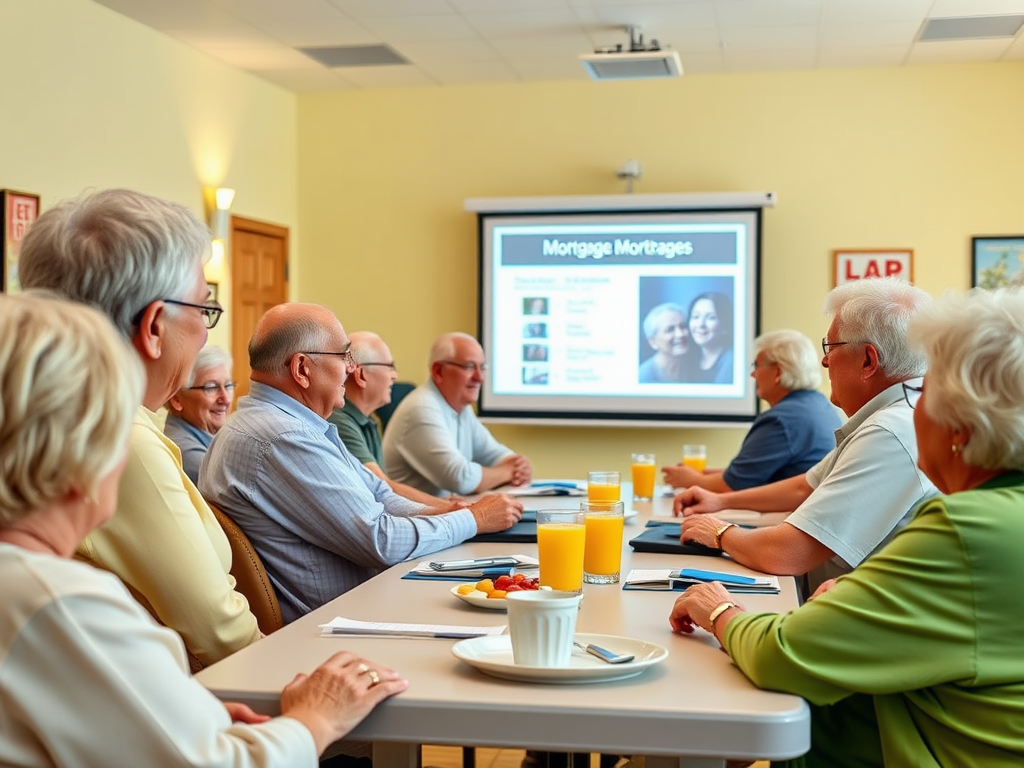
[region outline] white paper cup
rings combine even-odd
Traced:
[[[511,592],[506,597],[509,630],[511,637],[514,663],[518,665],[541,667],[564,667],[569,665],[581,595],[572,593],[540,590],[534,591]]]

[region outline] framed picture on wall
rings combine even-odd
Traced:
[[[18,258],[22,241],[29,227],[38,217],[40,209],[40,199],[39,195],[4,189],[0,193],[0,217],[2,221],[3,238],[0,246],[0,287],[4,293],[16,292],[19,288],[18,271]]]
[[[972,238],[972,286],[989,289],[1019,284],[1024,277],[1024,234],[1013,236],[980,236]]]
[[[213,282],[208,281],[207,283],[210,294],[209,299],[215,302],[219,301],[219,283]]]
[[[890,248],[886,249],[837,249],[833,251],[834,267],[834,287],[856,280],[877,277],[895,277],[906,282],[913,282],[913,250],[904,248]]]

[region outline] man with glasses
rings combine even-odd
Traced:
[[[443,513],[395,494],[385,483],[365,468],[344,446],[327,417],[345,402],[345,381],[357,367],[349,339],[337,317],[325,307],[309,304],[281,304],[268,310],[259,321],[249,346],[251,382],[249,395],[240,399],[236,412],[214,438],[200,471],[200,489],[240,526],[255,546],[277,591],[284,621],[290,622],[397,563],[450,547],[480,533],[502,531],[512,526],[521,517],[522,505],[506,496],[490,496],[465,508]]]
[[[386,471],[391,478],[427,493],[465,495],[479,493],[505,485],[522,485],[531,482],[532,470],[529,460],[498,442],[476,417],[472,406],[478,399],[486,368],[484,353],[476,339],[465,333],[448,333],[437,339],[431,347],[429,358],[430,380],[405,397],[395,410],[384,438],[384,454]]]
[[[378,334],[365,331],[349,333],[352,356],[355,362],[355,368],[345,381],[345,403],[327,418],[337,427],[339,436],[351,454],[399,495],[442,511],[449,511],[466,506],[464,502],[455,502],[431,495],[390,479],[383,471],[383,449],[380,431],[372,413],[392,400],[392,386],[397,379],[397,367],[389,347]]]
[[[908,521],[910,512],[923,500],[938,492],[917,466],[917,448],[910,404],[904,394],[904,382],[916,387],[925,369],[924,355],[909,348],[906,339],[908,324],[917,311],[932,300],[924,291],[891,277],[856,281],[836,288],[825,299],[825,313],[833,318],[822,344],[822,364],[829,372],[832,402],[845,412],[849,420],[836,433],[837,447],[806,473],[774,483],[736,492],[714,493],[694,487],[679,493],[675,501],[675,513],[687,516],[682,525],[682,539],[720,548],[739,562],[760,571],[782,575],[807,575],[810,590],[826,580],[850,571],[883,545]],[[783,524],[748,531],[708,514],[728,508],[774,512],[795,510]]]

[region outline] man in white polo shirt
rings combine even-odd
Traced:
[[[825,313],[833,318],[822,344],[822,365],[829,370],[832,400],[850,419],[836,433],[837,447],[804,475],[740,491],[717,494],[693,486],[676,496],[674,511],[685,516],[681,538],[720,548],[735,560],[756,570],[782,575],[807,575],[812,590],[826,580],[850,571],[887,542],[908,521],[911,510],[938,491],[917,467],[917,449],[911,409],[904,396],[903,382],[917,383],[925,370],[924,356],[908,347],[905,334],[912,316],[931,299],[924,291],[893,278],[860,280],[835,288],[826,298]],[[708,514],[727,508],[773,512],[795,510],[783,524],[747,531]]]

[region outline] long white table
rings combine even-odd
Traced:
[[[667,618],[676,594],[665,592],[623,591],[619,585],[586,585],[576,631],[626,636],[654,642],[669,649],[668,659],[637,677],[614,682],[565,685],[512,682],[489,677],[457,660],[449,650],[456,641],[440,639],[321,637],[317,626],[337,616],[373,621],[476,625],[505,624],[506,614],[474,608],[448,594],[454,583],[402,580],[411,564],[400,564],[252,646],[199,673],[198,680],[223,700],[243,701],[266,715],[279,713],[279,693],[298,671],[309,671],[337,651],[345,648],[398,671],[412,683],[407,691],[379,706],[349,737],[374,742],[374,768],[415,768],[420,743],[646,755],[651,768],[724,766],[724,758],[783,759],[805,753],[810,744],[808,707],[800,697],[758,690],[734,667],[712,636],[699,630],[693,637],[672,635]],[[710,567],[742,573],[748,570],[728,560],[635,553],[624,542],[623,575],[631,568]],[[472,543],[444,551],[443,559],[536,553],[536,544]],[[784,577],[781,595],[740,595],[740,601],[750,610],[785,611],[799,604],[793,579]],[[625,540],[639,534],[650,514],[670,512],[670,499],[634,505],[641,514],[627,525]],[[576,506],[580,499],[524,499],[528,508]]]

